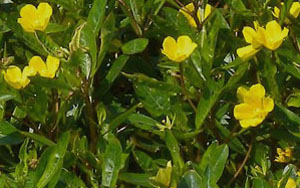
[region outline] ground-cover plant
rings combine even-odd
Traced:
[[[290,0],[222,0],[10,0],[0,0],[0,187],[8,188],[79,187],[103,187],[218,188],[295,188],[300,186],[299,144],[300,140],[300,24],[299,20],[300,2]]]

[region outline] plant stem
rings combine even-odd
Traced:
[[[193,109],[196,114],[197,110],[197,109],[189,97],[188,94],[187,90],[186,90],[184,81],[183,72],[182,64],[179,64],[180,74],[180,80],[182,89],[184,94],[187,98],[188,101],[190,105]]]
[[[94,121],[94,112],[92,103],[92,99],[90,99],[89,91],[90,85],[90,79],[86,79],[88,80],[85,80],[84,89],[83,93],[84,95],[86,106],[87,120],[89,128],[91,142],[90,145],[90,150],[94,153],[96,152],[97,136],[97,129],[96,124]]]
[[[232,178],[227,185],[228,188],[231,184],[232,184],[239,174],[245,165],[249,157],[252,150],[253,143],[254,139],[254,137],[253,137],[249,146],[248,150],[244,159],[242,163]]]

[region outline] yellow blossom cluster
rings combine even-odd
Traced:
[[[291,148],[287,148],[284,150],[280,149],[282,148],[277,148],[277,152],[278,156],[276,157],[275,161],[281,163],[286,163],[290,160],[292,156],[292,152]]]
[[[4,73],[4,78],[7,83],[14,88],[17,89],[25,88],[30,82],[29,77],[34,76],[38,74],[43,77],[50,78],[54,78],[60,63],[59,59],[50,55],[49,54],[45,63],[40,56],[35,56],[30,59],[29,65],[24,67],[23,71],[18,67],[14,65],[8,67]],[[48,25],[50,18],[52,14],[52,7],[47,3],[40,3],[37,8],[30,4],[25,5],[20,11],[21,18],[18,18],[18,21],[26,32],[44,31]]]
[[[241,48],[237,48],[237,55],[243,59],[247,59],[252,56],[256,54],[263,46],[268,49],[273,51],[280,47],[284,39],[288,34],[289,30],[285,27],[282,29],[280,25],[274,20],[267,23],[265,28],[260,26],[259,26],[258,22],[254,22],[254,28],[248,27],[249,26],[244,27],[242,32],[245,39],[245,40],[249,45]]]
[[[7,83],[14,88],[17,89],[25,88],[30,82],[29,76],[34,76],[38,73],[40,76],[50,78],[54,78],[57,70],[59,66],[60,62],[58,58],[48,55],[46,63],[43,61],[41,57],[37,56],[32,57],[29,62],[29,65],[24,67],[23,71],[18,67],[13,65],[8,67],[6,71],[4,73],[4,78]]]

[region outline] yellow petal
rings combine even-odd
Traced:
[[[187,57],[191,55],[191,54],[197,46],[197,44],[192,42],[191,38],[188,36],[180,36],[179,38],[178,36],[177,42],[178,52],[180,55],[181,56],[183,55]]]
[[[28,4],[21,8],[20,13],[21,18],[18,18],[18,23],[20,23],[23,28],[26,32],[34,32],[34,20],[38,19],[37,18],[37,12],[36,8],[32,5]]]
[[[169,36],[165,38],[163,42],[163,46],[162,53],[168,57],[169,59],[174,60],[176,57],[177,49],[177,45],[175,39],[172,37]]]
[[[267,98],[263,98],[263,108],[265,112],[271,112],[273,110],[274,106],[274,102],[272,98],[268,97]]]
[[[283,40],[286,36],[287,37],[289,30],[289,28],[288,30],[285,26],[283,30],[281,33],[281,37]]]
[[[251,105],[252,106],[256,108],[261,109],[263,108],[263,100],[262,100],[265,94],[265,90],[263,86],[260,84],[256,84],[250,87],[248,94],[244,96],[244,102]],[[264,112],[263,110],[262,113]]]
[[[7,80],[8,80],[12,82],[17,82],[21,79],[22,75],[21,69],[19,67],[15,66],[10,66],[6,71],[6,75],[5,73]]]
[[[263,86],[260,84],[256,84],[254,85],[253,85],[250,87],[249,94],[259,98],[263,98],[265,95],[265,90],[264,86]]]
[[[250,45],[240,48],[237,49],[237,53],[240,58],[245,59],[246,59],[256,54],[259,50],[256,50],[255,47],[254,49],[252,45]]]
[[[296,182],[293,178],[289,178],[285,186],[285,188],[296,188],[297,186]]]
[[[46,63],[48,72],[49,74],[49,78],[54,78],[55,75],[60,63],[59,59],[52,56],[48,55]]]
[[[280,14],[280,9],[279,8],[275,6],[274,9],[274,11],[272,13],[274,17],[279,18]]]
[[[35,30],[33,24],[32,26],[32,22],[28,21],[30,20],[26,18],[18,18],[17,22],[19,23],[26,32],[34,32]]]
[[[30,4],[29,4],[25,5],[25,6],[21,8],[20,12],[20,16],[25,18],[32,19],[32,20],[36,19],[37,15],[37,11],[36,7]]]
[[[254,118],[255,116],[255,107],[254,109],[251,105],[244,103],[237,105],[234,107],[234,117],[239,120]]]
[[[42,72],[46,71],[47,68],[46,65],[40,56],[35,56],[31,58],[29,62],[29,66],[33,68],[34,71],[39,73],[40,75],[41,73]]]
[[[295,18],[297,18],[299,16],[300,10],[300,2],[293,2],[289,12],[290,12],[291,15]]]
[[[262,46],[262,45],[266,43],[266,30],[263,28],[259,26],[258,26],[256,34],[256,36],[257,37],[253,38],[252,43],[253,48],[257,49],[258,48]]]
[[[5,80],[8,84],[16,89],[18,89],[22,88],[22,84],[21,86],[20,81],[22,78],[22,74],[20,68],[16,66],[10,66],[6,71],[4,74],[4,78]]]
[[[253,28],[249,27],[245,26],[247,27],[244,27],[242,32],[246,42],[251,44],[254,37],[255,38],[256,36],[256,32]]]
[[[257,31],[260,26],[258,21],[253,21],[253,24],[256,31]]]
[[[195,9],[193,3],[190,3],[184,7],[180,10],[180,14],[181,13],[185,16],[189,23],[192,27],[197,27],[196,23],[194,19],[190,14],[192,14],[193,13]],[[198,16],[199,10],[197,13],[198,18],[199,18],[199,14]]]
[[[202,20],[204,20],[211,14],[212,6],[210,4],[206,4],[204,14],[204,19]]]
[[[240,98],[243,102],[244,101],[244,97],[246,97],[248,95],[249,91],[243,87],[239,87],[237,91],[237,95],[239,99]]]
[[[37,72],[35,71],[33,67],[27,66],[25,66],[22,73],[22,77],[35,76]]]
[[[255,117],[257,118],[250,119],[246,119],[240,120],[240,124],[243,128],[254,127],[258,125],[263,122],[264,118],[265,117]]]
[[[48,25],[50,18],[52,14],[52,7],[47,3],[40,3],[37,9],[37,12],[40,25],[40,30],[43,31],[45,30]]]

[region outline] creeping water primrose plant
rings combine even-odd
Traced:
[[[122,0],[0,0],[0,188],[120,188],[300,188],[300,56],[300,1],[293,0]]]

